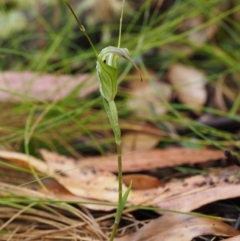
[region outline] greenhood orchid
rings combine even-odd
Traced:
[[[121,142],[121,132],[118,121],[118,114],[116,106],[114,100],[117,93],[117,89],[118,61],[120,57],[127,59],[129,61],[138,69],[134,63],[129,56],[129,52],[127,48],[120,48],[121,32],[121,24],[123,13],[124,5],[125,1],[123,0],[123,4],[121,16],[120,20],[119,37],[118,47],[109,46],[105,48],[98,54],[91,40],[86,32],[84,27],[79,21],[71,7],[66,1],[66,3],[70,9],[78,23],[80,29],[84,34],[88,40],[96,56],[97,60],[96,66],[98,82],[99,82],[99,90],[103,100],[103,104],[109,119],[115,137],[115,141],[117,149],[118,159],[118,206],[111,236],[109,241],[113,241],[121,218],[122,212],[124,208],[129,194],[131,189],[131,184],[123,195],[122,190],[122,165]]]

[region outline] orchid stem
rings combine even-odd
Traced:
[[[117,151],[118,159],[118,192],[119,196],[118,200],[119,204],[122,200],[122,159],[121,146],[121,142],[119,143],[116,142]]]
[[[121,142],[121,132],[118,121],[118,115],[116,105],[114,101],[106,101],[103,97],[103,103],[110,122],[112,129],[114,133],[118,160],[118,209],[116,213],[113,229],[109,241],[113,241],[117,231],[119,223],[121,218],[122,210],[125,205],[126,199],[125,201],[123,200],[122,183],[122,163]]]
[[[109,241],[113,241],[116,235],[119,224],[119,222],[117,216],[116,214],[114,223],[110,238],[109,237]]]
[[[122,159],[121,146],[121,142],[120,142],[116,140],[117,153],[118,157],[118,206],[121,205],[122,201]],[[113,227],[109,241],[113,241],[117,231],[119,224],[119,223],[121,216],[118,215],[118,213],[117,211],[115,218],[114,224]]]

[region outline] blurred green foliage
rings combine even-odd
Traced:
[[[140,1],[128,0],[123,26],[122,47],[128,48],[135,61],[145,74],[153,70],[156,78],[168,82],[167,73],[172,64],[180,63],[206,71],[206,88],[213,90],[218,88],[220,79],[224,79],[225,97],[227,111],[219,110],[214,106],[210,106],[208,102],[202,109],[202,114],[213,114],[217,116],[226,116],[239,120],[240,58],[239,38],[240,22],[240,1],[215,0],[211,1],[179,0],[164,1],[159,5],[158,1]],[[95,60],[94,55],[82,33],[78,29],[76,23],[70,14],[63,1],[24,0],[1,0],[0,5],[0,71],[33,71],[37,73],[74,74],[95,73]],[[83,151],[87,149],[103,153],[102,147],[111,147],[113,140],[107,120],[101,107],[100,99],[92,100],[94,94],[80,101],[75,94],[53,105],[35,129],[29,144],[31,153],[36,153],[35,149],[43,146],[53,150],[75,154],[74,150]],[[130,123],[137,123],[150,122],[157,126],[164,126],[171,125],[175,128],[193,126],[192,133],[174,138],[170,135],[161,138],[161,145],[181,143],[185,146],[192,146],[193,140],[195,146],[212,146],[214,142],[222,149],[235,143],[237,135],[231,133],[227,135],[223,132],[203,125],[199,133],[199,123],[193,119],[189,119],[188,107],[174,100],[170,103],[164,102],[168,111],[165,115],[158,115],[154,114],[137,117],[125,107],[128,95],[126,89],[129,85],[125,82],[120,88],[118,99],[119,114],[121,119]],[[100,0],[92,1],[77,1],[71,0],[71,4],[87,30],[98,51],[109,45],[117,45],[119,13],[118,8],[120,1],[114,0],[105,1],[110,5],[104,4]],[[31,109],[35,109],[35,113],[42,113],[51,104],[43,100],[13,104],[1,103],[2,113],[0,117],[1,133],[0,143],[5,147],[19,150],[23,148],[25,124]],[[131,70],[131,66],[122,61],[120,67],[123,71],[119,78],[119,82],[123,81]],[[150,80],[152,87],[162,99],[161,92],[156,90],[154,83]],[[38,114],[31,117],[33,122],[38,118]],[[88,142],[91,148],[85,147]]]

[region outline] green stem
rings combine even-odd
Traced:
[[[123,207],[124,204],[125,206],[125,201],[123,204],[122,193],[122,162],[121,143],[121,132],[118,121],[118,115],[116,106],[114,101],[106,101],[103,97],[103,101],[104,105],[106,111],[112,128],[114,133],[116,145],[118,160],[118,210],[116,213],[113,229],[109,241],[113,241],[114,238],[116,234],[121,217],[121,211]]]
[[[118,159],[118,192],[119,196],[118,201],[120,204],[122,200],[122,161],[121,146],[121,142],[119,143],[116,142],[117,151]]]
[[[117,215],[116,214],[115,220],[111,234],[110,239],[109,237],[109,241],[113,241],[114,239],[118,228],[119,222],[117,219]]]
[[[121,146],[121,142],[119,143],[120,142],[116,140],[117,153],[118,157],[118,206],[122,204],[122,163]],[[120,217],[117,211],[116,213],[115,219],[111,235],[109,241],[113,241],[117,231],[119,223],[121,217],[121,213],[120,212]]]

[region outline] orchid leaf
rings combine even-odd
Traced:
[[[104,107],[108,116],[109,120],[115,136],[116,143],[120,144],[121,142],[121,133],[120,128],[118,122],[118,115],[115,103],[114,101],[106,101],[103,97],[103,101]]]
[[[123,196],[121,201],[118,206],[116,214],[116,222],[118,222],[118,224],[121,218],[122,213],[126,203],[128,197],[132,187],[132,180],[129,186]]]

